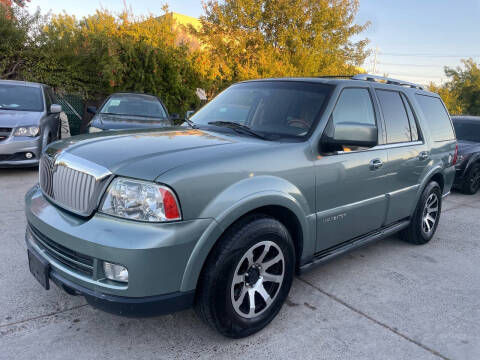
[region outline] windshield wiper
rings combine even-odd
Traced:
[[[198,129],[198,126],[191,120],[185,117],[184,121],[193,129]]]
[[[234,122],[226,121],[211,121],[213,122],[208,122],[208,124],[222,127],[227,127],[233,129],[233,130],[238,132],[242,132],[261,139],[264,140],[270,140],[266,137],[256,132],[249,127],[245,125]]]

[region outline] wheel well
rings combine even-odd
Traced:
[[[440,186],[443,194],[444,186],[444,179],[442,175],[443,174],[437,173],[435,174],[434,174],[430,180],[431,181],[436,181]]]

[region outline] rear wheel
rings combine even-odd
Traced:
[[[464,181],[462,188],[462,192],[473,195],[474,194],[479,190],[480,186],[480,163],[475,163],[468,172],[468,174]]]
[[[247,218],[232,227],[220,241],[208,259],[200,280],[195,307],[197,312],[202,319],[225,336],[233,338],[241,338],[252,334],[260,330],[270,323],[282,307],[290,289],[294,274],[294,265],[295,261],[294,248],[290,235],[284,225],[271,217],[255,215]]]
[[[442,194],[441,189],[438,183],[432,180],[425,188],[421,196],[411,220],[409,227],[401,233],[402,239],[407,242],[414,244],[425,244],[429,242],[435,234],[440,219],[442,200]]]

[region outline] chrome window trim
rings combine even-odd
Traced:
[[[413,146],[423,145],[425,143],[422,141],[416,141],[414,142],[407,142],[388,144],[377,145],[377,146],[367,149],[362,150],[346,151],[339,151],[335,154],[333,155],[347,154],[365,152],[379,150],[396,148],[400,148],[404,147]]]

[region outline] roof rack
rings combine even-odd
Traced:
[[[381,76],[366,74],[359,74],[352,77],[353,80],[360,80],[376,82],[383,82],[387,84],[397,85],[401,86],[405,86],[422,90],[424,90],[424,87],[418,84],[408,82],[396,79]]]

